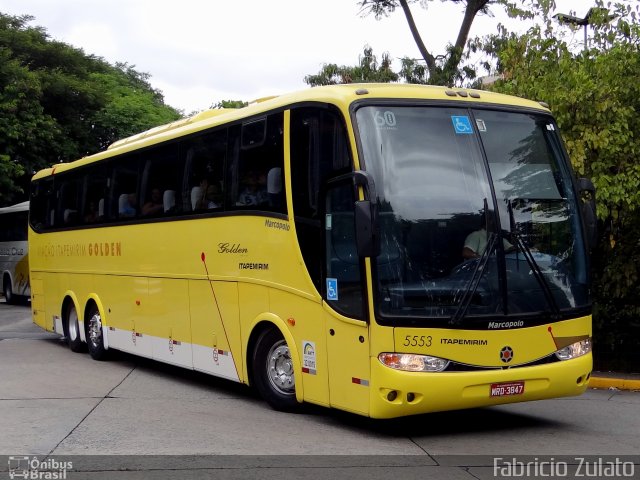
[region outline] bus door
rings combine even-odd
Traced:
[[[325,197],[324,231],[325,237],[325,262],[323,274],[323,295],[324,299],[329,371],[330,400],[331,406],[366,415],[369,409],[370,385],[370,370],[368,325],[366,321],[366,285],[363,259],[358,256],[355,232],[355,192],[352,175],[344,175],[344,179],[335,183],[331,182]]]

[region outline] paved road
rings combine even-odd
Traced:
[[[640,478],[640,392],[590,390],[581,397],[454,412],[439,413],[396,420],[377,421],[309,405],[302,414],[286,414],[273,411],[247,387],[200,374],[121,354],[107,362],[94,362],[88,355],[72,353],[57,336],[41,331],[31,323],[29,306],[10,306],[0,302],[0,456],[0,479],[8,478],[8,456],[31,456],[74,462],[67,478],[110,478],[125,479],[152,478],[292,478],[383,478],[400,475],[404,479],[444,478],[449,479],[497,478],[506,470],[495,470],[496,458],[554,458],[560,469],[564,461],[573,469],[584,455],[610,462],[617,455],[621,462],[634,462],[633,478]]]

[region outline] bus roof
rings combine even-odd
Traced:
[[[410,84],[386,83],[363,83],[359,84],[345,84],[315,87],[273,97],[267,97],[253,101],[246,107],[238,109],[214,109],[201,112],[193,116],[162,125],[117,141],[110,145],[106,150],[69,163],[61,163],[37,172],[32,179],[45,177],[66,170],[148,146],[177,138],[223,124],[240,120],[272,110],[303,102],[313,102],[332,103],[346,110],[352,102],[364,99],[407,99],[458,102],[462,104],[469,103],[520,107],[548,112],[547,108],[539,103],[517,97],[479,90]]]

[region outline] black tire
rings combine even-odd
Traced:
[[[78,353],[85,351],[85,346],[80,337],[80,330],[78,316],[75,306],[72,302],[67,310],[64,325],[64,332],[67,339],[67,343],[71,351]]]
[[[9,277],[5,275],[4,279],[3,280],[3,294],[5,298],[6,303],[9,304],[15,304],[16,302],[16,296],[13,294],[11,281]]]
[[[88,350],[91,357],[95,360],[101,361],[107,359],[108,355],[108,351],[104,346],[104,342],[102,320],[99,312],[96,306],[94,304],[90,309],[88,315],[86,335]]]
[[[284,338],[278,330],[272,328],[261,332],[257,340],[253,351],[252,364],[253,381],[256,389],[264,400],[273,408],[280,411],[296,411],[300,406],[296,399],[295,392],[295,380],[290,351]]]

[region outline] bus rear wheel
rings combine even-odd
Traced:
[[[299,407],[295,394],[295,379],[290,350],[285,340],[279,331],[272,328],[264,331],[259,335],[253,351],[252,366],[254,384],[262,398],[273,408],[280,411],[293,411]]]
[[[67,343],[70,349],[74,352],[82,352],[84,349],[84,345],[80,337],[80,331],[77,311],[74,304],[72,302],[67,311],[65,322],[64,327],[63,325],[65,335],[67,339]]]
[[[95,360],[106,360],[108,353],[104,346],[103,328],[101,316],[96,306],[95,305],[90,308],[88,316],[87,335],[87,343],[90,356]]]
[[[3,281],[3,294],[5,298],[6,303],[8,304],[12,304],[16,301],[14,293],[13,295],[11,280],[8,275],[5,275]]]

